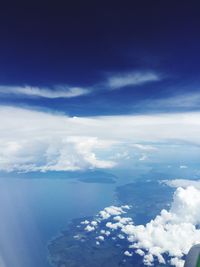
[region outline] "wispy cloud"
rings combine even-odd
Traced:
[[[200,104],[200,93],[198,92],[193,92],[189,93],[181,93],[170,96],[165,98],[155,99],[151,99],[143,100],[137,104],[137,106],[154,110],[161,110],[169,108],[180,109],[182,109],[187,108],[185,109],[199,108]]]
[[[23,87],[17,86],[0,86],[0,94],[4,94],[9,95],[7,94],[16,95],[22,95],[30,97],[40,97],[53,99],[56,98],[69,98],[76,97],[87,94],[91,91],[90,90],[81,88],[79,87],[56,86],[53,89],[36,87],[26,86],[21,86]]]
[[[129,73],[117,74],[119,75],[114,75],[108,78],[108,80],[107,84],[112,90],[119,89],[124,87],[131,86],[141,85],[145,83],[158,81],[161,80],[161,76],[154,72],[127,72]]]
[[[132,146],[140,150],[144,151],[148,151],[157,150],[157,148],[151,145],[137,144],[133,144]]]
[[[28,86],[30,85],[22,86],[18,86],[0,85],[0,95],[5,95],[30,97],[37,97],[53,99],[60,98],[71,98],[89,94],[95,91],[106,90],[110,90],[119,89],[123,87],[140,85],[149,82],[158,81],[161,79],[160,75],[153,72],[127,72],[129,73],[118,74],[111,76],[105,81],[93,85],[88,89],[81,86],[74,87],[66,85],[60,86],[44,87]]]

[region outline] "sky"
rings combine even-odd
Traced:
[[[200,42],[199,33],[200,22],[197,2],[179,1],[124,1],[103,1],[99,3],[92,1],[58,1],[57,4],[33,1],[32,3],[22,2],[11,5],[2,4],[0,14],[0,34],[1,38],[0,51],[0,71],[1,103],[50,109],[64,112],[72,116],[82,116],[120,114],[167,111],[168,112],[188,110],[197,110],[199,105],[199,46]]]
[[[165,152],[165,158],[169,159],[172,151],[176,151],[177,165],[185,165],[193,152],[193,161],[197,161],[200,131],[199,123],[200,109],[199,49],[200,43],[199,33],[200,21],[198,11],[198,3],[194,1],[158,1],[153,1],[76,1],[59,1],[55,4],[33,1],[1,5],[0,16],[0,110],[1,125],[0,142],[1,149],[0,170],[9,171],[17,170],[22,171],[37,170],[41,171],[56,170],[75,170],[91,168],[112,168],[124,159],[130,163],[136,161],[147,161],[150,153],[152,162],[164,158],[160,154],[160,148]],[[177,146],[181,147],[180,155],[177,150]]]

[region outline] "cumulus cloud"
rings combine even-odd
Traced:
[[[200,222],[199,210],[200,198],[200,191],[192,187],[185,188],[187,189],[179,188],[176,190],[171,208],[169,211],[163,210],[161,212],[156,218],[145,225],[133,226],[135,225],[127,225],[121,229],[128,236],[128,240],[133,243],[135,248],[143,250],[145,254],[144,261],[147,265],[152,265],[155,258],[161,263],[165,263],[164,254],[168,254],[172,258],[176,258],[176,267],[182,262],[183,255],[187,254],[191,246],[200,242],[200,231],[197,226]]]
[[[104,236],[100,236],[96,237],[96,239],[100,241],[104,241]]]
[[[195,244],[200,243],[200,231],[199,227],[200,223],[200,215],[199,211],[200,201],[200,190],[192,186],[189,186],[184,188],[180,187],[177,188],[174,194],[172,203],[169,210],[164,209],[153,219],[145,225],[135,225],[130,217],[124,217],[125,210],[121,207],[115,207],[114,211],[121,210],[121,214],[116,216],[112,213],[109,213],[110,216],[101,216],[101,211],[97,217],[98,221],[100,217],[99,227],[104,233],[108,227],[112,232],[112,238],[120,238],[119,234],[125,236],[129,244],[128,249],[124,251],[124,255],[131,256],[135,253],[141,256],[145,265],[153,265],[155,260],[164,264],[167,262],[177,267],[182,267],[184,262],[183,260],[183,256],[188,253],[189,249]],[[101,224],[101,221],[106,221],[106,223]],[[115,232],[115,237],[113,236]]]
[[[108,144],[96,138],[88,137],[64,137],[59,140],[30,140],[31,142],[29,144],[29,140],[21,140],[16,143],[10,142],[2,144],[3,150],[1,150],[0,155],[1,159],[0,164],[0,169],[8,171],[40,171],[44,172],[49,171],[73,171],[85,169],[98,168],[111,168],[116,164],[112,161],[98,159],[95,154],[94,150],[97,149],[97,151],[102,144],[105,149]]]
[[[113,144],[112,140],[99,139],[98,137],[88,136],[82,136],[81,137],[77,126],[76,133],[70,129],[76,126],[76,119],[61,115],[54,115],[42,112],[13,108],[0,107],[0,114],[1,123],[0,128],[0,170],[9,171],[71,171],[95,168],[112,168],[116,163],[106,158],[101,159],[97,157],[96,153],[100,151],[105,151],[110,148]]]
[[[87,94],[90,92],[88,89],[84,89],[79,87],[57,86],[52,89],[46,88],[35,87],[27,86],[0,86],[0,94],[4,94],[9,95],[7,94],[16,95],[23,95],[29,97],[40,97],[53,99],[56,98],[69,98],[76,97]]]
[[[105,142],[96,138],[88,137],[64,137],[63,135],[61,140],[58,136],[53,139],[47,137],[38,139],[33,137],[32,139],[14,141],[10,141],[3,143],[3,141],[0,142],[0,146],[2,149],[0,152],[0,169],[7,171],[40,171],[44,172],[49,171],[73,171],[85,169],[100,168],[111,168],[116,164],[112,161],[102,159],[98,159],[94,151],[97,150],[108,147],[110,146],[108,142]]]
[[[126,212],[124,211],[127,209],[129,209],[129,206],[127,205],[119,207],[115,206],[111,206],[107,207],[103,210],[99,212],[99,214],[100,218],[104,220],[110,218],[112,216],[120,215]]]
[[[103,235],[108,236],[111,234],[110,231],[102,230],[99,232]]]
[[[115,158],[115,154],[125,151],[125,159],[131,152],[132,144],[136,144],[137,149],[141,150],[142,154],[149,156],[150,151],[153,151],[152,143],[167,142],[173,144],[174,140],[177,142],[193,142],[200,145],[200,113],[164,114],[145,116],[133,116],[129,115],[125,116],[81,117],[71,117],[61,114],[53,114],[45,112],[5,106],[0,106],[0,170],[13,171],[42,171],[55,170],[59,171],[78,170],[94,168],[112,168],[119,162],[126,160],[122,157]]]
[[[119,233],[118,238],[122,239],[125,239],[124,235],[120,234]]]
[[[89,232],[90,232],[95,230],[95,227],[90,225],[87,225],[85,228],[86,231]]]
[[[125,251],[124,254],[126,256],[131,257],[132,255],[133,254],[128,251]]]
[[[98,224],[96,221],[92,221],[91,224],[91,225],[96,227]]]
[[[145,83],[158,81],[162,79],[161,78],[157,73],[151,72],[128,72],[130,73],[125,73],[116,75],[109,77],[108,82],[108,86],[112,89],[119,89],[128,86],[133,86],[140,85]]]
[[[186,165],[180,165],[179,168],[182,169],[187,169],[189,167]]]
[[[135,252],[137,254],[141,256],[144,256],[145,255],[144,251],[140,249],[136,249]]]
[[[86,225],[90,223],[88,220],[85,220],[81,222],[81,224],[85,224]]]

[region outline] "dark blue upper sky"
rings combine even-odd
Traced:
[[[192,110],[198,109],[200,99],[198,94],[200,81],[199,75],[200,65],[200,21],[199,12],[200,4],[196,1],[174,1],[143,0],[137,1],[56,1],[35,1],[17,2],[5,5],[1,4],[0,13],[0,86],[32,86],[56,91],[58,86],[89,88],[90,93],[76,97],[68,98],[29,97],[25,94],[0,94],[0,103],[6,104],[31,106],[63,111],[71,115],[125,114],[129,113]],[[153,73],[159,76],[158,80],[126,85],[114,90],[107,89],[109,79],[120,76],[127,78],[136,73],[142,74]]]

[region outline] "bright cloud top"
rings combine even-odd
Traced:
[[[145,265],[153,265],[156,259],[159,263],[166,263],[166,261],[177,267],[182,267],[184,263],[183,256],[187,254],[190,248],[195,244],[200,243],[200,230],[198,227],[200,224],[200,215],[199,211],[200,201],[200,190],[192,186],[184,188],[179,187],[176,190],[173,197],[173,201],[169,210],[169,211],[163,209],[158,216],[157,216],[145,225],[134,225],[133,220],[128,217],[124,217],[127,208],[131,208],[127,206],[117,207],[109,207],[100,212],[96,219],[97,225],[91,230],[92,225],[89,221],[85,230],[89,232],[89,230],[98,232],[100,230],[100,235],[104,237],[100,242],[104,242],[106,236],[105,234],[108,230],[110,234],[106,238],[110,235],[120,239],[126,238],[129,244],[124,253],[125,256],[131,256],[135,253],[143,257],[143,261]],[[106,215],[108,210],[108,216],[104,216]]]
[[[166,142],[172,144],[175,142],[193,142],[200,145],[200,113],[165,114],[161,115],[141,116],[123,116],[85,117],[71,117],[61,114],[53,114],[45,112],[12,107],[0,106],[0,170],[13,171],[42,171],[55,170],[60,171],[89,169],[92,168],[109,168],[113,167],[121,161],[130,160],[130,156],[133,151],[138,150],[143,153],[139,158],[144,161],[149,158],[143,152],[153,153],[157,153],[157,149],[150,144],[159,144],[159,142]],[[126,155],[121,157],[118,155]]]
[[[76,97],[90,93],[89,92],[89,90],[78,87],[75,87],[59,86],[52,88],[54,89],[36,87],[26,86],[22,87],[12,86],[0,86],[0,94],[2,94],[23,95],[29,97],[40,97],[53,99],[56,98],[71,98]]]
[[[105,141],[99,140],[96,138],[83,138],[78,136],[76,137],[63,137],[60,141],[58,135],[55,139],[50,137],[42,138],[34,137],[31,141],[27,139],[25,140],[11,141],[7,141],[5,144],[2,140],[0,143],[1,149],[0,156],[1,160],[0,165],[0,169],[6,171],[43,171],[41,172],[50,171],[76,171],[84,169],[101,168],[112,168],[115,164],[113,161],[98,159],[94,151],[105,149],[109,147],[110,143]]]
[[[109,77],[108,82],[108,86],[112,89],[119,89],[128,86],[132,86],[141,85],[145,83],[158,81],[162,78],[159,75],[153,72],[128,72],[130,73],[120,74]]]
[[[167,185],[171,187],[178,188],[178,187],[187,188],[188,186],[192,186],[195,187],[195,188],[200,190],[200,182],[199,180],[195,180],[179,179],[175,179],[173,180],[165,180],[160,182],[167,184],[165,185]]]

